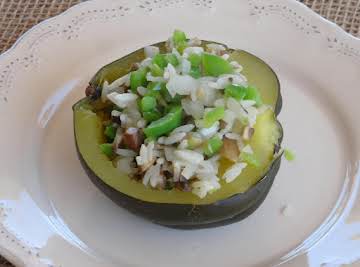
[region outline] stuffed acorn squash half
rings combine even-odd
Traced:
[[[264,61],[243,50],[231,49],[222,44],[196,39],[188,39],[183,32],[176,30],[168,40],[138,50],[103,67],[94,76],[86,89],[86,97],[73,105],[75,142],[80,160],[86,172],[95,185],[116,203],[133,213],[156,223],[169,227],[191,229],[211,227],[232,223],[243,219],[255,211],[264,200],[270,189],[280,166],[280,155],[282,128],[276,118],[281,108],[280,84],[275,73]]]

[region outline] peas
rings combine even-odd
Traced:
[[[140,106],[142,111],[145,112],[147,112],[155,109],[156,107],[156,101],[155,97],[149,96],[144,96],[141,100]]]
[[[294,152],[288,149],[284,149],[284,156],[286,160],[291,161],[295,160],[295,156]]]

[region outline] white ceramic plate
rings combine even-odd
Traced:
[[[335,25],[327,22],[298,2],[287,0],[251,0],[247,1],[193,0],[104,1],[96,0],[79,4],[63,14],[42,23],[28,32],[7,52],[0,56],[0,117],[1,121],[0,144],[0,253],[19,266],[158,266],[268,266],[282,263],[287,266],[339,266],[343,264],[355,264],[360,258],[360,209],[358,164],[360,149],[360,41],[348,35]],[[181,28],[190,35],[225,43],[232,47],[248,50],[267,61],[277,72],[282,83],[283,108],[280,117],[285,133],[284,144],[296,152],[297,158],[294,163],[283,163],[270,194],[262,206],[246,220],[229,226],[206,230],[187,231],[173,230],[152,224],[134,216],[114,204],[93,185],[82,170],[75,152],[72,124],[72,104],[83,96],[85,87],[89,79],[99,67],[138,48],[167,38],[174,28]]]

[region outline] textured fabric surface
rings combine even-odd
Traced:
[[[16,41],[18,37],[31,27],[47,18],[54,16],[64,11],[70,7],[82,1],[80,0],[0,0],[0,53],[8,49]],[[360,0],[299,0],[315,11],[326,18],[336,23],[351,34],[360,37]],[[0,256],[0,267],[9,267],[13,266]]]

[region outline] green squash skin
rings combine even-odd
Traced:
[[[79,158],[82,165],[88,176],[97,187],[114,202],[134,214],[150,221],[156,224],[162,225],[167,227],[188,230],[201,229],[222,226],[240,221],[252,214],[262,203],[265,199],[272,185],[276,175],[280,167],[281,160],[280,156],[274,161],[266,175],[254,186],[244,193],[237,194],[231,197],[211,204],[201,205],[179,204],[156,203],[139,200],[129,196],[116,190],[105,183],[90,169],[77,148]]]
[[[265,175],[255,184],[245,192],[236,194],[228,198],[209,204],[197,205],[187,204],[157,203],[140,200],[129,196],[113,188],[107,184],[100,178],[96,174],[87,164],[79,149],[75,138],[76,145],[78,156],[83,167],[92,182],[115,203],[132,213],[148,220],[154,223],[173,228],[182,229],[195,229],[208,228],[222,226],[240,221],[252,214],[262,203],[270,190],[281,163],[281,155],[274,160]],[[116,69],[110,73],[106,70],[110,66],[119,65],[124,66],[124,60],[128,65],[142,59],[138,55],[139,50],[130,54],[105,66],[98,71],[90,82],[90,85],[94,85],[97,87],[103,83],[105,76],[109,82],[127,73],[123,68]],[[279,90],[274,108],[275,117],[279,114],[282,106],[282,99],[280,91],[280,83],[274,71],[264,62],[257,58],[270,69],[276,78]],[[283,134],[282,128],[280,123],[276,121],[279,127],[280,137],[275,148],[274,154],[277,153],[281,145]],[[164,41],[153,45],[159,46],[161,51],[164,51]],[[237,50],[228,49],[229,53]]]

